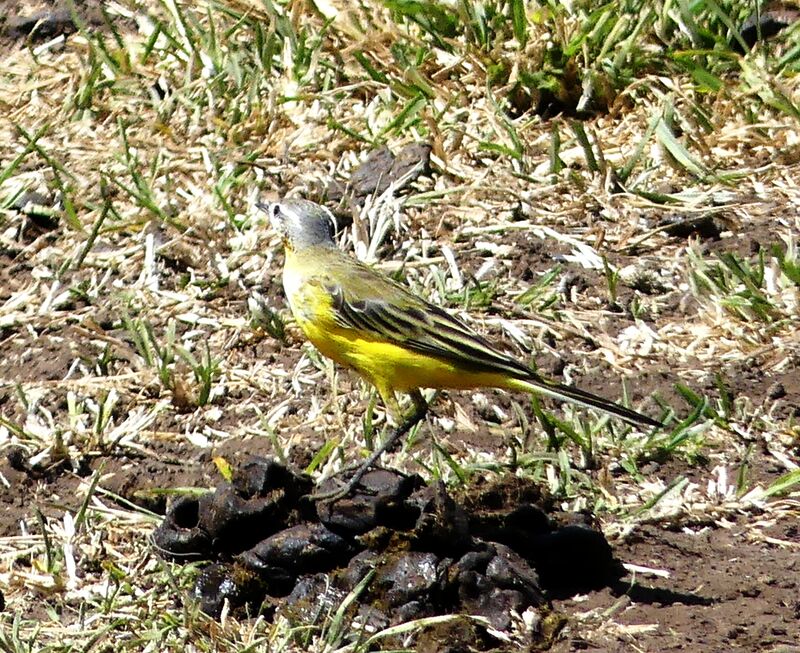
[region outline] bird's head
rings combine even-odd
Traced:
[[[327,208],[310,201],[302,199],[283,199],[277,202],[267,203],[257,203],[256,206],[267,213],[274,229],[280,234],[286,248],[296,250],[312,246],[335,246],[334,237],[335,219],[333,215]]]

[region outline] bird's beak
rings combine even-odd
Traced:
[[[269,219],[272,228],[283,238],[285,238],[285,233],[286,229],[284,223],[276,214],[273,209],[279,202],[265,202],[257,201],[254,206],[266,213]]]

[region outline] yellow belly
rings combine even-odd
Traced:
[[[411,351],[390,343],[372,340],[355,331],[328,327],[322,329],[315,323],[299,319],[299,324],[307,337],[324,355],[343,365],[353,368],[380,389],[385,388],[400,392],[407,392],[419,388],[466,389],[480,387],[504,387],[508,380],[506,376],[494,373],[470,372],[447,361]]]

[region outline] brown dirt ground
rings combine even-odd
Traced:
[[[554,608],[570,617],[564,632],[552,650],[565,653],[569,651],[779,651],[778,646],[800,642],[800,535],[795,516],[759,518],[758,511],[715,521],[677,520],[669,525],[644,525],[611,546],[618,561],[668,572],[669,578],[629,575],[616,585],[574,597],[554,597]],[[81,506],[75,492],[81,478],[100,468],[103,473],[102,487],[124,499],[163,514],[167,501],[160,489],[212,487],[221,480],[211,457],[222,456],[235,465],[253,455],[273,455],[271,444],[263,438],[229,441],[215,450],[193,448],[179,441],[157,443],[146,455],[98,456],[77,471],[60,468],[33,471],[19,468],[9,454],[0,464],[0,472],[12,485],[0,491],[0,538],[18,533],[20,520],[29,519],[32,506],[55,518]],[[750,461],[752,478],[766,483],[778,476],[782,470],[763,454]],[[699,479],[702,472],[674,463],[655,466],[651,471],[660,477],[682,474]],[[306,464],[312,452],[299,452],[293,464]],[[758,530],[753,530],[753,519],[760,521]]]
[[[774,651],[800,643],[800,530],[797,525],[797,504],[787,503],[787,509],[761,517],[756,509],[735,511],[699,522],[686,515],[664,524],[643,524],[611,544],[619,561],[670,572],[668,578],[641,577],[582,596],[555,598],[555,607],[571,618],[556,651]],[[0,537],[15,536],[35,508],[54,518],[81,505],[75,491],[82,479],[101,469],[103,488],[126,500],[163,513],[167,498],[156,490],[185,487],[212,487],[220,478],[212,458],[222,456],[234,465],[250,455],[274,455],[271,441],[262,437],[223,440],[209,448],[192,447],[184,437],[186,424],[195,417],[184,413],[177,409],[163,414],[141,436],[145,443],[114,448],[109,454],[100,446],[75,466],[64,461],[31,468],[17,449],[5,449],[0,471],[6,482],[0,486]],[[64,412],[66,403],[64,379],[74,362],[97,359],[86,332],[75,329],[74,317],[91,311],[111,342],[110,375],[133,358],[130,342],[102,323],[103,306],[81,306],[78,300],[32,331],[10,325],[0,331],[0,416],[15,424],[25,416],[14,386],[21,382],[44,392],[41,406],[52,413]],[[721,364],[697,360],[696,371],[704,374],[695,386],[713,400],[720,396],[712,375],[719,371],[732,395],[779,418],[797,417],[800,403],[800,368],[795,362],[776,371],[768,352],[757,352],[748,360]],[[454,417],[457,404],[474,428],[436,437],[455,454],[474,447],[505,458],[507,447],[481,411],[463,395],[455,394],[442,398],[433,411],[437,416]],[[525,282],[553,267],[565,249],[511,232],[506,242],[518,252],[502,273]],[[683,415],[690,411],[674,388],[681,372],[668,364],[652,364],[629,385],[634,405],[655,394]],[[296,341],[285,348],[270,340],[244,335],[242,344],[225,352],[239,369],[265,362],[293,369],[301,353]],[[25,249],[0,252],[0,302],[34,282]],[[574,273],[575,309],[595,308],[608,304],[607,284],[602,273],[565,266],[563,273]],[[661,291],[643,297],[657,308],[646,319],[654,328],[695,314],[696,305],[684,302],[684,293]],[[733,252],[749,256],[774,242],[769,224],[762,224],[742,237],[704,241],[705,253]],[[575,334],[562,334],[559,357],[546,353],[536,356],[543,370],[553,373],[593,352],[598,347]],[[712,464],[673,460],[652,463],[645,474],[667,480],[682,475],[699,484],[707,482]],[[613,397],[620,396],[620,375],[607,364],[600,361],[577,379],[583,388]],[[769,484],[786,471],[759,443],[748,460],[751,483]],[[613,337],[634,322],[627,308],[634,291],[622,285],[618,297],[620,308],[603,312],[601,329]],[[291,449],[290,462],[303,468],[323,442],[321,432],[300,426],[301,443]],[[239,289],[226,288],[207,301],[222,314],[242,314],[244,298]],[[123,384],[116,410],[122,417],[131,406],[152,401],[139,379],[129,387]],[[247,386],[229,392],[230,404],[266,403],[267,397],[260,389]],[[479,252],[459,251],[463,268],[477,270],[482,262]],[[510,414],[514,397],[488,390],[493,403]],[[238,423],[244,416],[230,405],[217,426]],[[642,260],[639,255],[617,254],[610,262],[619,267]],[[338,387],[342,394],[359,385],[344,373]],[[46,233],[27,236],[21,244],[34,249]],[[275,275],[265,279],[265,290],[278,297]],[[329,399],[326,383],[314,390],[323,401]],[[79,271],[67,282],[75,286],[88,271]],[[0,39],[0,53],[19,44]],[[302,398],[296,398],[290,411],[302,412]],[[428,225],[436,235],[437,216],[431,216]],[[483,329],[489,336],[499,336],[499,327]],[[726,461],[734,466],[743,461],[734,455]],[[362,400],[350,406],[355,412],[366,404]],[[0,13],[15,3],[0,3]]]
[[[568,614],[584,613],[583,621],[568,627],[571,632],[552,649],[559,652],[586,650],[593,651],[777,651],[781,645],[794,646],[800,641],[800,593],[798,585],[800,535],[796,523],[786,520],[763,530],[765,536],[781,540],[780,544],[752,537],[751,516],[744,516],[722,528],[709,526],[668,529],[647,525],[624,543],[614,547],[616,556],[622,560],[670,572],[669,578],[638,578],[636,584],[606,589],[573,599],[557,600],[555,606]]]
[[[554,607],[571,618],[554,651],[768,651],[800,641],[800,601],[797,580],[800,569],[800,533],[795,520],[768,518],[754,531],[751,524],[759,515],[743,512],[738,516],[695,523],[689,518],[665,525],[642,525],[612,546],[619,561],[667,571],[669,578],[629,577],[615,586],[576,597],[555,597]],[[102,469],[102,487],[124,499],[162,514],[166,507],[166,495],[158,490],[213,486],[221,479],[212,459],[220,455],[234,465],[252,455],[274,455],[272,444],[264,437],[225,441],[213,449],[193,447],[182,439],[179,413],[161,415],[145,451],[121,450],[84,459],[76,470],[63,463],[30,470],[9,450],[0,464],[0,473],[10,484],[0,490],[0,538],[18,533],[20,521],[30,518],[32,505],[54,519],[65,510],[75,511],[81,503],[75,492],[82,478]],[[63,377],[83,345],[67,327],[54,326],[34,340],[12,329],[2,335],[8,353],[0,362],[0,377],[48,385]],[[453,453],[463,452],[465,447],[483,449],[504,460],[506,445],[481,411],[457,393],[441,398],[433,413],[453,417],[456,403],[477,428],[438,438]],[[780,383],[785,390],[779,410],[796,411],[800,389],[799,369],[772,375],[755,364],[724,371],[734,395],[745,394],[751,402],[762,403],[769,384]],[[671,406],[679,403],[673,371],[653,369],[638,378],[632,393],[634,402],[658,392]],[[247,342],[230,353],[240,366],[268,359],[295,361],[298,354],[267,339]],[[668,479],[681,475],[702,484],[709,466],[692,467],[672,458],[665,463],[651,462],[646,473]],[[768,484],[785,471],[772,457],[758,450],[749,460],[750,481]],[[608,379],[603,367],[579,380],[583,388],[618,396],[619,383]],[[305,466],[322,442],[319,433],[309,432],[304,445],[293,449],[291,464]],[[6,418],[17,419],[21,411],[13,392],[8,386],[0,397],[0,409]],[[497,391],[487,391],[495,405],[510,412],[513,396]],[[50,410],[64,409],[63,394],[52,392]],[[602,295],[604,280],[596,280],[585,291]],[[24,287],[26,271],[23,266],[14,277],[15,285]],[[341,390],[352,380],[344,374]],[[711,382],[707,391],[716,392]]]

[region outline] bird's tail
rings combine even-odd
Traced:
[[[553,381],[537,377],[533,377],[526,379],[515,378],[508,381],[508,388],[527,391],[548,396],[558,400],[573,403],[585,407],[597,409],[620,418],[635,425],[654,427],[663,427],[663,423],[623,406],[573,386],[569,386]]]

